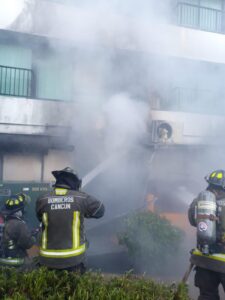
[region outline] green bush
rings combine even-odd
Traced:
[[[66,271],[49,271],[44,268],[40,268],[29,273],[19,273],[12,269],[0,269],[0,299],[31,300],[43,300],[47,299],[52,300],[172,300],[176,299],[183,300],[188,300],[187,291],[186,287],[181,285],[179,287],[179,292],[176,293],[177,287],[158,284],[144,277],[139,277],[129,274],[122,276],[104,276],[100,274],[92,273],[87,273],[82,276],[76,273],[69,273]]]
[[[134,267],[137,271],[154,273],[160,272],[161,275],[165,269],[173,266],[169,265],[176,262],[173,259],[177,257],[180,249],[183,235],[181,230],[171,225],[171,224],[167,219],[163,218],[156,214],[151,212],[146,211],[144,212],[136,212],[125,219],[123,232],[118,233],[119,244],[126,246],[128,253],[133,261]]]

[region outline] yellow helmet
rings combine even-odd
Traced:
[[[206,181],[210,184],[225,189],[225,170],[216,170],[212,172],[205,177]]]
[[[5,209],[9,212],[13,212],[13,213],[18,211],[21,210],[23,211],[24,210],[25,202],[25,198],[23,194],[16,194],[18,195],[13,195],[5,201]]]

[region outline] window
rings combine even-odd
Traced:
[[[179,1],[177,6],[178,20],[179,25],[190,27],[197,28],[208,31],[217,32],[222,32],[222,19],[223,15],[222,8],[222,0],[186,0],[183,2]]]
[[[200,6],[213,9],[222,10],[222,0],[200,0],[199,3]]]
[[[47,99],[62,100],[71,100],[72,96],[73,69],[71,63],[59,55],[50,54],[48,55],[44,55],[40,57],[35,59],[35,67],[37,83],[36,86],[36,92],[37,98]]]

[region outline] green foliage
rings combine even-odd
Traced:
[[[101,300],[174,300],[175,295],[179,297],[178,300],[188,300],[187,292],[181,289],[176,293],[177,288],[176,288],[162,284],[158,284],[151,280],[144,277],[139,277],[129,274],[122,276],[105,276],[101,274],[91,273],[87,273],[82,276],[76,273],[69,273],[66,271],[49,271],[45,268],[41,268],[28,273],[20,273],[12,269],[0,269],[0,299],[9,300],[9,299],[22,300]]]
[[[145,211],[146,212],[137,212],[133,214],[125,219],[125,227],[123,232],[118,234],[119,243],[125,246],[134,263],[134,268],[136,267],[145,266],[140,270],[144,271],[157,272],[166,268],[173,260],[174,256],[176,257],[180,248],[183,234],[181,230],[171,225],[171,223],[166,219],[154,213]]]
[[[172,300],[180,300],[185,299],[186,295],[187,297],[188,291],[188,287],[187,285],[183,283],[179,283],[177,287],[176,285],[176,293],[175,291],[174,299]]]

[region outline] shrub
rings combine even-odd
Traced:
[[[171,224],[167,219],[163,218],[156,214],[151,212],[136,212],[125,219],[123,232],[119,233],[118,236],[119,243],[127,248],[129,254],[133,262],[135,270],[146,271],[153,273],[161,272],[170,266],[169,262],[172,262],[173,258],[177,256],[180,248],[183,234],[181,230],[171,225]]]
[[[41,268],[28,273],[19,273],[12,269],[1,269],[0,274],[0,299],[29,300],[108,300],[173,300],[176,293],[177,287],[168,286],[163,284],[158,284],[144,277],[139,277],[128,274],[123,276],[105,276],[101,274],[91,273],[87,273],[82,276],[76,273],[69,273],[66,271],[49,271],[45,268]],[[179,286],[179,293],[175,296],[180,300],[188,300],[187,291],[186,286]]]

